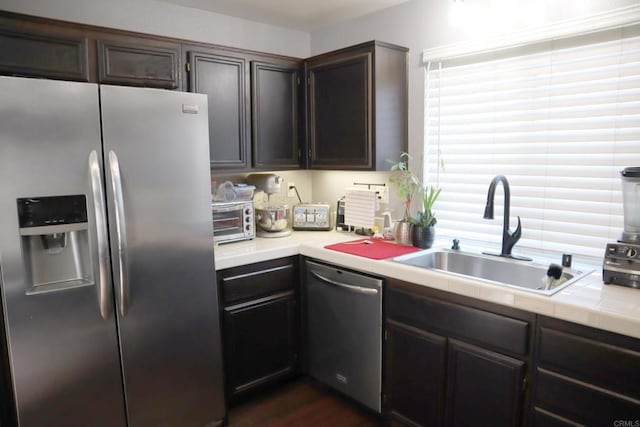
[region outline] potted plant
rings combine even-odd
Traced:
[[[391,165],[390,169],[392,173],[389,181],[397,187],[398,193],[404,204],[404,211],[402,220],[396,222],[394,226],[394,238],[397,243],[408,245],[412,245],[410,214],[411,204],[416,191],[422,187],[420,179],[411,170],[409,166],[410,155],[403,151],[398,162],[387,160]]]
[[[416,215],[410,219],[412,225],[411,234],[412,244],[423,249],[427,249],[431,247],[433,243],[435,235],[435,227],[437,220],[433,211],[433,207],[442,190],[431,186],[421,186],[422,200],[422,209],[416,213]]]

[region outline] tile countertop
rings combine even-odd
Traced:
[[[352,269],[401,280],[516,308],[630,336],[640,339],[640,290],[612,285],[604,285],[601,278],[601,269],[596,268],[595,272],[550,297],[461,277],[442,272],[402,264],[388,260],[375,260],[326,249],[325,245],[362,238],[353,234],[341,232],[298,232],[284,238],[257,238],[253,240],[215,246],[216,270],[300,254]],[[443,247],[436,242],[434,248]]]

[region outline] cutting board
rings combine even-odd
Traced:
[[[372,238],[369,238],[328,245],[324,248],[376,260],[386,259],[414,252],[420,250],[420,248],[411,246],[400,245],[380,239]]]

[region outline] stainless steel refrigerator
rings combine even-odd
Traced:
[[[221,423],[225,414],[211,214],[207,103],[204,95],[158,90],[0,76],[0,281],[13,402],[19,426],[206,426]]]

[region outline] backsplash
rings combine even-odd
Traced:
[[[356,183],[389,184],[390,172],[366,172],[344,171],[301,170],[299,171],[261,171],[255,173],[273,173],[282,177],[284,181],[280,193],[272,195],[272,201],[292,205],[298,203],[297,197],[287,197],[287,190],[289,183],[294,183],[303,202],[318,202],[329,203],[334,211],[338,199],[345,195],[345,188],[352,187]],[[402,214],[402,201],[398,198],[396,187],[389,186],[389,208],[394,219],[400,218]],[[233,174],[217,173],[212,175],[212,179],[221,182],[228,180],[237,183],[243,183],[248,173]]]
[[[312,182],[312,177],[313,171],[305,170],[295,171],[261,171],[251,172],[260,174],[267,173],[272,173],[284,178],[279,193],[271,195],[271,201],[276,203],[292,205],[298,203],[298,199],[295,195],[292,197],[287,197],[287,190],[290,183],[294,183],[303,202],[310,202],[314,201]],[[215,180],[220,183],[228,180],[237,183],[244,183],[249,173],[226,174],[224,173],[215,173],[211,175],[212,181]]]
[[[343,171],[313,171],[312,176],[312,183],[314,195],[314,201],[330,203],[333,208],[338,199],[345,195],[345,188],[352,187],[354,183],[386,184],[389,192],[389,208],[394,219],[396,219],[402,216],[402,204],[397,195],[397,190],[394,186],[389,187],[389,180],[390,172],[365,172]]]

